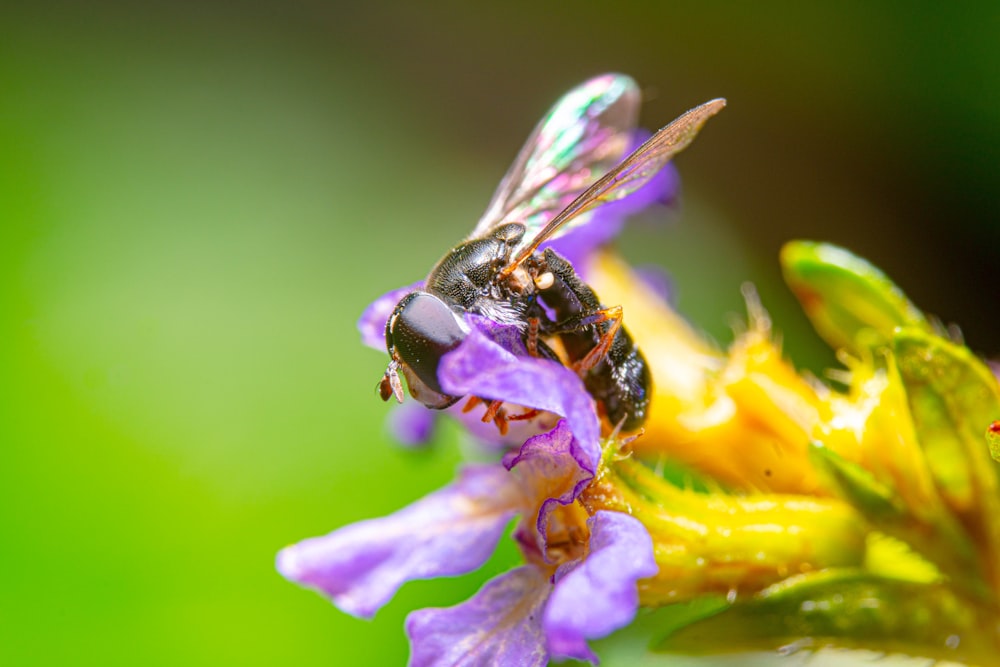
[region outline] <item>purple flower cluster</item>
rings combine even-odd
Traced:
[[[575,373],[552,361],[516,355],[496,341],[509,336],[507,328],[470,315],[477,328],[444,360],[441,374],[447,391],[528,406],[563,416],[552,430],[533,436],[497,464],[464,467],[456,482],[389,516],[359,523],[284,549],[278,556],[278,569],[285,577],[323,593],[345,612],[370,618],[405,581],[462,574],[475,570],[488,559],[512,517],[522,517],[514,533],[528,564],[488,582],[474,598],[454,608],[415,611],[406,621],[414,665],[489,664],[544,665],[550,656],[596,660],[585,640],[602,636],[630,622],[638,607],[636,580],[656,574],[651,540],[642,524],[628,515],[601,511],[587,520],[558,510],[570,507],[595,474],[600,457],[600,428],[592,400]]]
[[[529,355],[518,330],[471,313],[466,316],[470,331],[458,347],[443,357],[438,372],[443,390],[454,396],[473,396],[539,412],[536,419],[515,423],[502,440],[493,424],[483,424],[456,406],[448,411],[462,417],[473,431],[500,448],[501,461],[463,467],[454,483],[389,516],[357,523],[283,549],[278,555],[277,568],[288,579],[326,595],[344,612],[370,618],[406,581],[464,574],[477,569],[489,558],[512,518],[520,517],[513,534],[526,563],[486,583],[472,599],[451,608],[415,610],[405,622],[411,645],[411,666],[482,665],[544,665],[549,659],[573,658],[598,662],[586,640],[604,636],[632,621],[638,607],[637,581],[657,574],[652,541],[642,523],[627,514],[601,510],[589,516],[576,501],[598,471],[602,453],[601,428],[594,403],[577,374],[559,363]],[[621,218],[654,201],[668,201],[677,189],[677,174],[669,168],[628,198],[599,210],[589,223],[551,244],[578,262],[619,228]],[[384,295],[367,309],[358,323],[364,343],[384,351],[384,323],[402,296],[420,287],[419,283]],[[394,412],[395,428],[405,442],[414,444],[428,437],[432,413],[419,406],[415,412],[403,405]]]

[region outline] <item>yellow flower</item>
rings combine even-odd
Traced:
[[[771,336],[769,321],[760,309],[752,314],[749,328],[741,334],[726,355],[711,346],[662,300],[641,284],[622,261],[607,253],[596,259],[588,278],[607,303],[622,303],[627,327],[645,354],[653,375],[653,394],[645,434],[633,443],[635,454],[654,461],[664,455],[700,471],[728,487],[750,491],[829,495],[809,459],[809,444],[822,424],[834,421],[829,392],[799,375],[782,357]]]
[[[747,292],[749,322],[727,351],[716,349],[640,281],[622,261],[609,252],[595,257],[587,268],[588,280],[606,303],[622,304],[627,328],[643,351],[652,373],[653,393],[643,434],[623,442],[610,437],[598,476],[579,499],[590,514],[604,508],[637,516],[652,536],[659,573],[639,585],[643,605],[654,606],[720,593],[724,600],[709,616],[731,609],[749,635],[783,632],[785,620],[795,618],[793,635],[820,635],[832,640],[870,632],[869,647],[921,645],[923,654],[977,661],[1000,647],[1000,470],[990,456],[1000,457],[1000,389],[990,369],[926,318],[887,277],[863,260],[832,246],[801,242],[787,245],[782,256],[786,278],[819,332],[839,353],[843,392],[799,373],[783,356],[767,315],[752,292]],[[700,491],[676,486],[655,471],[665,462],[687,466],[705,483]],[[775,621],[761,626],[746,622],[756,613]]]

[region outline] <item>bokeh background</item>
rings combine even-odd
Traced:
[[[681,207],[649,214],[622,239],[622,251],[637,262],[659,262],[672,271],[679,307],[720,344],[728,341],[742,280],[755,282],[799,364],[818,371],[832,363],[781,285],[775,256],[784,240],[807,237],[842,243],[887,270],[923,308],[961,326],[971,347],[984,354],[1000,354],[1000,207],[995,198],[1000,159],[1000,4],[982,3],[776,3],[636,2],[552,4],[265,2],[8,2],[0,10],[0,665],[393,665],[406,661],[402,620],[412,607],[456,604],[517,558],[508,545],[481,572],[454,580],[411,584],[371,623],[350,618],[274,573],[273,555],[282,545],[356,520],[388,513],[450,480],[460,455],[455,431],[445,428],[431,451],[403,451],[385,434],[383,405],[374,392],[386,358],[360,346],[354,320],[375,295],[421,278],[441,253],[470,230],[517,149],[546,108],[574,84],[605,70],[627,71],[647,89],[642,122],[654,128],[710,97],[727,96],[729,106],[678,161],[685,187]],[[633,664],[611,640],[606,664]]]

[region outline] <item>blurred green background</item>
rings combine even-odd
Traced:
[[[887,270],[924,309],[961,324],[971,346],[983,354],[1000,354],[997,175],[1000,171],[1000,12],[999,4],[838,3],[836,9],[803,3],[580,3],[571,11],[527,3],[338,4],[308,0],[252,2],[89,3],[5,2],[0,9],[0,498],[0,665],[402,665],[407,652],[401,621],[412,607],[456,604],[517,557],[507,544],[481,573],[453,580],[411,584],[371,623],[351,619],[274,573],[273,554],[285,544],[400,507],[450,479],[460,455],[451,429],[431,452],[402,451],[389,440],[375,387],[386,358],[359,345],[355,319],[374,296],[422,277],[441,253],[470,230],[517,149],[546,108],[574,84],[605,70],[627,71],[648,90],[642,121],[655,128],[709,97],[727,96],[729,106],[678,161],[686,187],[680,210],[648,214],[621,243],[635,262],[660,262],[673,272],[680,308],[720,342],[728,341],[731,315],[742,311],[739,283],[753,279],[797,360],[816,371],[831,363],[781,285],[775,255],[784,240],[809,237],[844,244]]]

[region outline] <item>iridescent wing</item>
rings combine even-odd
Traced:
[[[640,95],[637,85],[630,77],[618,74],[607,74],[590,80],[575,88],[558,101],[536,127],[498,187],[487,209],[470,236],[476,238],[503,222],[521,222],[527,227],[523,242],[528,242],[561,211],[599,178],[619,162],[628,148],[637,119]],[[577,217],[573,224],[583,223],[585,217]]]
[[[613,169],[607,173],[547,222],[543,228],[529,238],[502,273],[500,277],[508,275],[543,242],[565,229],[599,204],[620,199],[634,192],[645,184],[677,154],[689,145],[706,121],[725,106],[725,99],[719,98],[705,103],[685,113],[661,129]]]

